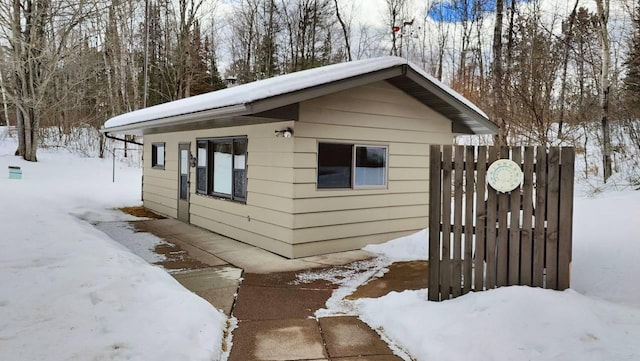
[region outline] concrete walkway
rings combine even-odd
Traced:
[[[138,221],[132,222],[138,231],[151,233],[167,241],[178,245],[193,257],[212,266],[229,265],[240,268],[249,273],[263,273],[291,271],[345,264],[355,261],[370,258],[371,254],[360,250],[336,253],[327,255],[315,256],[292,260],[258,248],[174,219],[156,219],[158,220]]]
[[[295,283],[298,271],[267,274],[257,274],[245,273],[233,313],[238,320],[238,328],[233,331],[233,344],[228,361],[263,360],[328,360],[397,361],[402,359],[396,356],[374,331],[356,317],[349,316],[339,317],[314,318],[315,311],[324,307],[327,300],[337,286],[327,281],[321,280],[305,284]]]
[[[129,222],[137,232],[150,233],[170,243],[156,248],[156,252],[166,254],[170,258],[162,265],[167,269],[180,267],[181,271],[171,273],[182,285],[208,301],[215,307],[238,319],[238,326],[233,332],[232,347],[229,357],[229,361],[304,360],[396,361],[402,359],[395,355],[374,331],[356,317],[330,317],[315,319],[314,312],[325,306],[327,300],[337,286],[328,281],[322,280],[301,284],[295,282],[298,274],[312,268],[329,268],[368,258],[372,255],[362,251],[355,251],[291,260],[266,251],[173,219],[156,219]],[[389,272],[391,281],[374,281],[355,292],[352,298],[365,297],[378,297],[398,288],[422,288],[425,277],[419,277],[422,265],[401,265],[398,272]],[[420,280],[412,286],[398,274],[406,273],[408,267],[414,271],[407,274]],[[117,232],[109,233],[110,227],[97,226],[116,240],[123,235]]]

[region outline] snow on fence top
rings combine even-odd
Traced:
[[[105,122],[104,129],[113,128],[153,120],[166,118],[208,110],[222,108],[251,103],[256,101],[313,87],[406,64],[413,70],[482,116],[488,119],[485,113],[471,102],[455,91],[428,74],[417,66],[400,57],[390,56],[335,64],[287,74],[191,97],[138,110],[114,117]]]

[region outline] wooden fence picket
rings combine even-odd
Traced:
[[[529,285],[561,290],[570,286],[570,272],[573,204],[574,150],[568,147],[503,147],[434,145],[430,147],[429,226],[429,299],[438,301],[460,296],[470,291],[479,291],[507,285]],[[495,160],[507,158],[518,164],[523,172],[523,181],[520,187],[508,193],[499,193],[487,184],[487,169]]]

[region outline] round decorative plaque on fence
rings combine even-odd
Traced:
[[[523,173],[519,165],[510,159],[499,159],[490,165],[487,171],[487,180],[490,186],[498,192],[507,193],[519,187],[523,181]]]

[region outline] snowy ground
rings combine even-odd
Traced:
[[[141,170],[117,164],[115,184],[111,180],[111,161],[78,157],[63,150],[39,150],[39,163],[30,163],[13,156],[16,144],[12,138],[0,137],[0,360],[220,360],[225,316],[203,300],[185,289],[164,271],[147,263],[93,227],[89,222],[127,219],[122,213],[109,209],[139,204]],[[7,175],[9,165],[22,167],[23,180],[10,180]]]
[[[506,287],[485,292],[473,293],[445,302],[427,302],[427,290],[392,293],[379,299],[365,299],[357,301],[351,306],[360,317],[372,327],[380,330],[397,346],[418,360],[640,360],[640,287],[638,283],[640,266],[640,191],[605,192],[594,198],[578,197],[575,202],[574,237],[571,289],[562,292],[525,287]],[[416,251],[426,255],[426,234],[424,231],[413,236],[366,248],[390,259],[403,260],[415,259]],[[336,310],[343,313],[344,304]]]
[[[184,289],[165,272],[147,263],[91,226],[91,222],[124,220],[128,217],[110,208],[136,205],[140,192],[140,170],[118,165],[115,183],[111,183],[111,162],[79,157],[64,151],[39,151],[39,163],[29,163],[12,156],[16,141],[4,138],[0,130],[0,360],[224,360],[221,349],[225,317],[204,301]],[[355,263],[338,274],[308,274],[309,279],[328,278],[344,286],[335,292],[319,316],[338,313],[357,314],[415,360],[640,360],[640,289],[637,279],[640,271],[640,191],[607,191],[589,199],[578,191],[575,205],[572,289],[560,292],[525,287],[509,287],[471,294],[449,301],[437,303],[426,301],[426,290],[392,293],[379,299],[343,301],[343,297],[392,261],[425,258],[427,253],[426,231],[366,249],[383,256],[373,261]],[[6,174],[8,165],[22,166],[23,180],[8,180]]]

